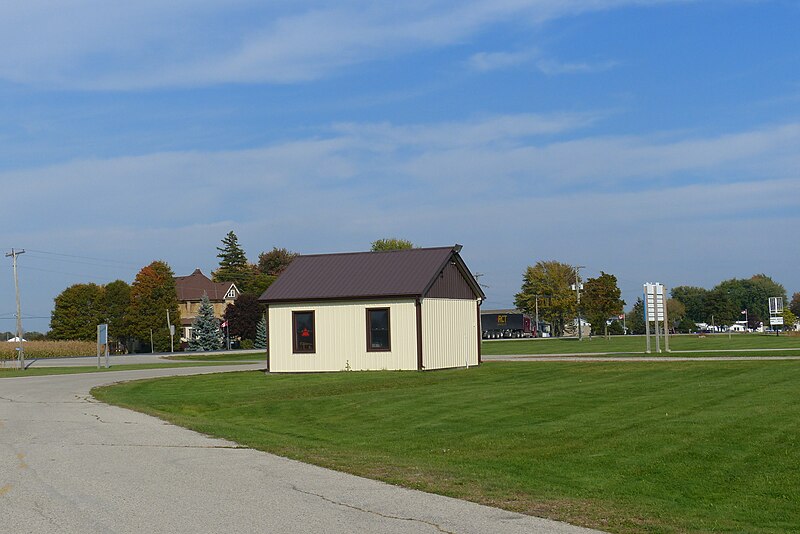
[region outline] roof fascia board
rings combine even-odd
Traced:
[[[386,295],[385,294],[377,295],[349,296],[327,297],[303,298],[281,299],[259,299],[259,301],[267,304],[271,303],[282,304],[295,302],[300,303],[326,302],[337,301],[369,301],[374,300],[381,301],[385,300],[389,301],[399,299],[409,300],[421,297],[418,293],[408,294]]]

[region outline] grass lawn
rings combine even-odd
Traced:
[[[22,371],[12,368],[0,368],[0,378],[6,378],[30,376],[37,376],[63,374],[70,374],[119,371],[130,370],[160,368],[189,367],[224,365],[236,362],[214,362],[180,363],[177,362],[173,363],[133,364],[112,365],[109,369],[103,368],[99,369],[95,366],[40,367],[32,367]]]
[[[783,532],[796,530],[800,522],[800,362],[731,362],[631,363],[487,363],[476,369],[429,372],[383,372],[277,375],[250,372],[138,381],[92,390],[98,399],[154,414],[181,425],[259,449],[372,478],[532,514],[618,532],[677,532],[690,531]]]
[[[638,354],[644,353],[646,344],[645,336],[613,336],[609,339],[595,336],[581,341],[574,338],[556,338],[486,341],[482,343],[483,354],[490,355],[537,354],[559,354],[608,352]],[[732,334],[729,340],[728,334],[716,334],[703,337],[695,335],[679,335],[670,337],[670,349],[674,351],[729,351],[731,356],[739,350],[766,349],[798,349],[796,350],[765,351],[764,354],[779,355],[800,355],[800,336],[780,336],[756,334]],[[655,341],[651,338],[651,350],[655,351]],[[662,336],[661,348],[664,349]],[[740,352],[744,355],[753,353]]]
[[[266,353],[247,353],[243,354],[239,353],[223,353],[205,354],[184,354],[165,357],[166,360],[197,361],[205,361],[228,362],[244,361],[248,362],[255,361],[266,361]]]

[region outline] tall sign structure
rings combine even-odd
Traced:
[[[770,297],[768,301],[770,317],[770,326],[775,326],[776,335],[778,335],[779,327],[784,324],[783,313],[783,302],[782,297]]]
[[[661,331],[660,324],[663,325],[665,352],[670,352],[669,345],[669,334],[668,325],[666,289],[661,283],[645,283],[643,287],[644,291],[644,308],[646,332],[646,353],[651,353],[651,342],[650,338],[651,334],[650,325],[654,323],[654,329],[656,348],[656,352],[661,353],[660,340],[660,335]]]

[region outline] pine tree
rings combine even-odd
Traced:
[[[254,343],[254,348],[259,349],[267,349],[267,332],[266,317],[262,317],[262,319],[258,323],[256,331],[256,335]]]
[[[218,350],[222,348],[223,336],[218,320],[214,316],[214,310],[207,295],[205,293],[201,300],[201,305],[192,326],[192,338],[189,342],[189,349],[195,351],[205,351]]]
[[[253,271],[248,262],[244,251],[238,242],[238,238],[234,232],[230,231],[222,241],[222,247],[217,247],[218,252],[217,256],[220,260],[218,269],[214,271],[212,277],[215,282],[232,282],[240,284],[248,279]]]

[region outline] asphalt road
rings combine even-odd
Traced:
[[[139,413],[99,403],[88,395],[92,387],[116,381],[150,377],[256,369],[255,365],[222,367],[155,369],[117,372],[0,379],[0,533],[252,533],[585,533],[589,530],[444,497],[406,489],[293,461],[205,436]]]

